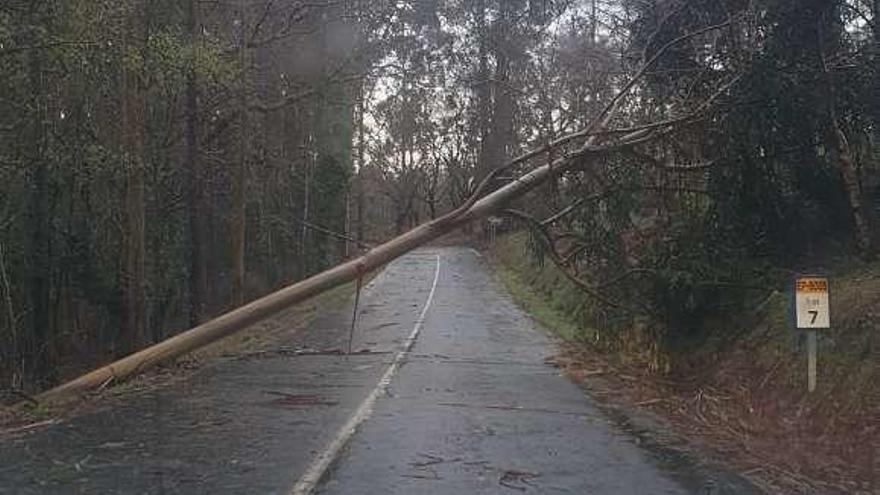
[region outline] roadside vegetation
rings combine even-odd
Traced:
[[[699,110],[693,95],[724,95],[712,117],[676,129],[672,139],[598,158],[588,174],[568,177],[545,189],[543,198],[518,202],[491,226],[500,271],[526,306],[572,344],[569,360],[613,368],[622,379],[614,393],[662,413],[687,432],[708,438],[722,456],[742,463],[743,469],[774,492],[875,493],[880,475],[880,319],[880,267],[877,263],[880,203],[880,92],[880,33],[864,14],[880,12],[878,2],[766,1],[738,7],[728,2],[692,2],[680,9],[661,3],[639,3],[627,47],[650,54],[705,27],[730,21],[732,11],[744,17],[746,25],[711,41],[662,53],[622,118],[638,121],[644,115],[674,120],[686,114],[669,108]],[[819,335],[819,387],[807,394],[805,334],[792,329],[791,286],[797,274],[827,274],[831,284],[831,329]],[[575,365],[576,376],[589,377],[598,370]]]
[[[771,492],[870,493],[877,488],[880,396],[880,310],[880,264],[841,259],[831,270],[833,327],[819,336],[819,386],[813,394],[807,393],[804,333],[792,328],[788,284],[783,282],[753,308],[726,312],[705,321],[697,337],[671,345],[658,341],[658,333],[649,329],[652,323],[635,321],[612,332],[596,329],[594,312],[583,292],[554,265],[538,263],[530,252],[527,232],[517,232],[501,237],[487,250],[497,273],[514,298],[543,325],[565,341],[561,355],[551,360],[603,401],[626,408],[646,408],[665,419],[700,452],[707,452],[733,465],[759,485]]]

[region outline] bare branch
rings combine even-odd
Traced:
[[[574,211],[577,208],[586,201],[586,198],[583,198],[576,201],[557,213],[539,223],[543,226],[547,226],[550,225]]]
[[[560,255],[556,250],[552,238],[545,227],[539,221],[529,214],[519,210],[511,209],[506,209],[502,212],[524,221],[534,227],[541,237],[550,254],[551,259],[565,276],[587,294],[597,300],[611,307],[620,307],[620,305],[612,302],[606,298],[597,293],[592,285],[570,273],[562,263]]]
[[[313,87],[287,96],[280,100],[272,103],[254,103],[250,105],[250,109],[258,112],[265,113],[281,110],[306,98],[319,93],[321,89],[317,87]],[[324,84],[343,84],[360,80],[364,78],[364,74],[356,74],[336,79],[331,79]]]
[[[294,218],[295,221],[308,228],[317,232],[342,240],[354,243],[359,247],[365,249],[371,249],[373,245],[365,243],[348,235],[333,231],[310,222],[299,218]]]
[[[709,32],[727,27],[733,22],[730,19],[722,23],[708,26],[693,32],[678,37],[666,43],[646,62],[642,66],[636,74],[612,99],[609,103],[596,118],[591,126],[585,130],[589,133],[598,128],[600,129],[605,127],[619,104],[626,95],[635,87],[636,83],[644,77],[649,68],[653,66],[670,48],[682,42],[692,38]]]

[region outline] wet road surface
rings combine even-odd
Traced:
[[[505,494],[518,493],[631,494],[742,493],[750,489],[735,477],[709,475],[696,467],[666,463],[657,453],[638,447],[637,440],[602,413],[580,389],[543,362],[554,351],[552,341],[504,294],[477,253],[464,247],[417,250],[392,264],[370,283],[362,294],[354,349],[371,351],[344,357],[310,351],[346,348],[351,307],[320,314],[307,333],[280,343],[279,353],[226,359],[206,366],[184,381],[135,393],[110,407],[89,412],[49,428],[0,439],[0,494],[17,493],[257,493],[278,494],[305,493],[313,487],[320,494]]]

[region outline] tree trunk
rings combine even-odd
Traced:
[[[363,178],[359,175],[356,186],[357,190],[356,195],[357,224],[356,231],[356,238],[359,244],[364,243],[365,241],[365,229],[364,208],[365,204]]]
[[[2,313],[5,319],[9,333],[9,344],[1,355],[7,363],[10,374],[10,382],[1,385],[13,390],[22,390],[25,379],[21,349],[21,344],[15,307],[13,299],[13,290],[7,270],[6,253],[4,244],[0,243],[0,291],[3,295],[2,304],[3,308]]]
[[[145,207],[144,172],[145,110],[146,100],[140,79],[140,68],[127,66],[123,61],[121,116],[122,147],[121,152],[125,174],[125,226],[121,280],[123,325],[121,353],[127,354],[143,346],[145,342]],[[137,0],[135,7],[126,25],[126,38],[123,46],[125,51],[142,49],[146,40],[144,27],[143,0]]]
[[[873,243],[871,228],[862,198],[862,190],[853,154],[847,138],[840,124],[836,103],[836,92],[835,83],[826,62],[825,47],[827,40],[823,39],[824,33],[823,18],[818,25],[817,35],[818,55],[821,73],[824,84],[824,95],[828,105],[827,110],[828,125],[827,138],[829,147],[836,151],[838,168],[841,174],[842,184],[849,206],[854,229],[854,238],[858,251],[863,257],[870,258],[874,255],[871,248]]]
[[[871,258],[873,254],[871,249],[872,245],[872,233],[862,201],[862,192],[854,159],[848,140],[837,120],[836,113],[832,112],[830,120],[830,128],[829,136],[832,146],[838,154],[838,165],[841,175],[843,187],[849,203],[855,232],[854,233],[857,248],[862,255]]]
[[[186,158],[185,169],[188,222],[187,241],[189,256],[189,271],[188,275],[189,295],[189,317],[190,325],[196,325],[201,322],[205,309],[207,289],[207,275],[204,247],[206,237],[203,211],[203,178],[200,164],[198,103],[197,98],[197,78],[195,61],[191,59],[187,79],[185,101],[186,109]],[[198,50],[199,41],[198,0],[189,0],[188,9],[187,31],[190,45],[193,50]]]
[[[494,31],[498,34],[493,44],[493,49],[495,61],[495,73],[493,82],[492,139],[492,148],[491,153],[492,169],[506,162],[508,157],[513,152],[514,106],[510,84],[511,51],[512,45],[511,41],[513,16],[509,2],[500,1],[498,28]]]
[[[234,307],[240,306],[244,301],[246,214],[245,198],[247,163],[249,148],[249,127],[247,96],[247,81],[249,66],[246,44],[246,34],[248,23],[247,8],[244,0],[240,0],[239,5],[240,36],[239,43],[240,83],[239,106],[239,129],[238,158],[237,163],[233,165],[232,182],[232,215],[230,228],[232,267],[232,303]]]
[[[299,242],[300,248],[300,269],[299,278],[303,278],[307,277],[310,269],[309,230],[307,225],[310,220],[311,200],[311,185],[313,172],[315,165],[312,157],[315,153],[308,153],[304,163],[303,186],[303,199],[300,217],[303,221],[301,225]]]
[[[365,153],[366,149],[365,134],[365,101],[366,97],[365,92],[365,82],[362,82],[358,97],[357,128],[358,137],[357,152],[357,168],[355,177],[356,201],[357,218],[356,239],[359,243],[364,242],[364,237],[365,225],[364,218],[364,191],[363,176],[365,169]]]
[[[880,0],[874,0],[873,5],[873,39],[874,43],[873,60],[873,95],[871,108],[874,125],[873,128],[873,152],[875,168],[880,170]],[[875,178],[872,194],[875,204],[872,219],[876,228],[880,229],[880,218],[877,218],[880,211],[880,179]]]
[[[477,27],[476,32],[479,37],[478,44],[478,57],[479,61],[476,94],[477,92],[478,132],[480,139],[479,161],[477,165],[476,179],[480,179],[491,171],[493,166],[491,152],[492,145],[491,122],[491,85],[489,79],[488,54],[488,32],[486,24],[486,0],[478,0],[475,13]]]
[[[351,211],[351,184],[350,182],[344,194],[344,231],[343,233],[345,237],[342,239],[343,249],[342,258],[347,260],[351,255],[351,241],[350,243],[352,226]]]
[[[874,122],[874,142],[876,159],[880,162],[880,0],[874,0],[873,5],[873,34],[874,48],[873,59],[874,69],[872,106]]]
[[[596,45],[598,43],[597,32],[597,0],[592,0],[591,5],[591,24],[590,29],[592,45]]]
[[[29,80],[31,92],[32,117],[30,121],[28,142],[29,181],[31,186],[28,195],[27,279],[29,306],[28,319],[30,337],[26,352],[32,355],[33,368],[29,373],[40,383],[51,382],[53,373],[51,320],[50,313],[51,276],[49,190],[49,169],[45,154],[48,132],[46,125],[48,118],[45,76],[43,69],[42,51],[32,50],[30,54]],[[42,11],[41,4],[34,2],[31,12],[34,26],[44,25],[49,14]],[[35,45],[41,42],[32,34],[28,43]]]

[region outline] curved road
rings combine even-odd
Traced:
[[[476,252],[465,248],[424,248],[395,261],[367,286],[362,297],[354,349],[369,351],[346,356],[311,351],[346,347],[351,307],[320,315],[307,333],[281,341],[278,354],[227,358],[198,370],[191,378],[133,394],[115,403],[40,430],[0,439],[0,493],[93,493],[442,494],[568,493],[573,494],[672,494],[741,493],[752,490],[735,476],[707,476],[704,468],[672,464],[639,446],[637,440],[602,413],[584,393],[543,361],[554,352],[552,340],[503,293]]]

